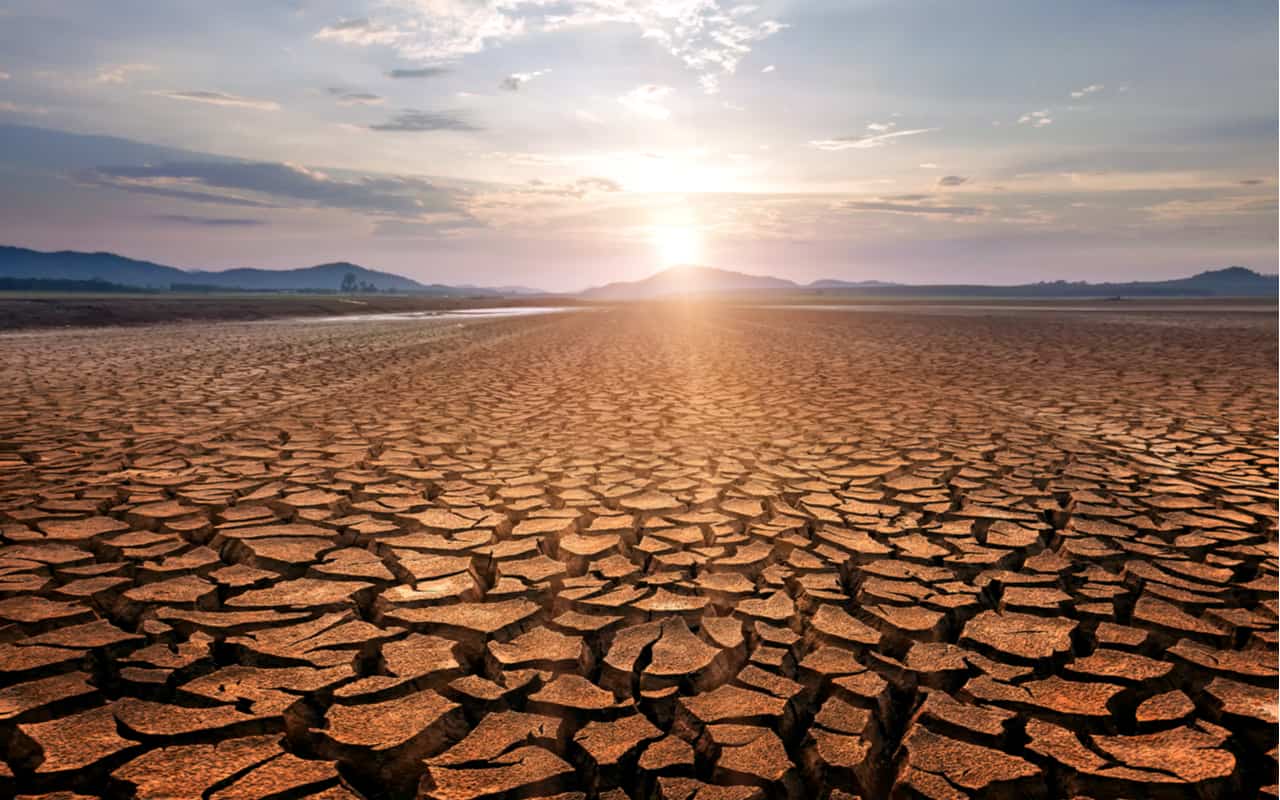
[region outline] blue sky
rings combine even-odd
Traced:
[[[1234,263],[1274,272],[1276,260],[1276,3],[1082,2],[715,2],[711,0],[333,0],[282,2],[84,2],[0,0],[0,242],[44,249],[110,250],[185,267],[294,266],[344,259],[429,280],[568,288],[642,276],[677,260],[806,280],[828,277],[923,282],[1167,277]]]

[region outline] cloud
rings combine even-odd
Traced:
[[[364,92],[354,92],[336,87],[330,87],[325,90],[329,95],[335,97],[340,105],[377,105],[384,103],[384,98],[375,94]]]
[[[949,175],[938,178],[937,185],[943,187],[953,187],[962,185],[969,180],[965,177],[952,175]]]
[[[137,63],[100,67],[95,79],[97,83],[116,84],[122,84],[126,82],[131,72],[148,71],[154,69],[152,65]]]
[[[151,94],[177,100],[203,103],[222,106],[244,107],[253,109],[274,111],[279,109],[279,105],[273,101],[253,99],[216,91],[179,91],[172,90],[151,92]]]
[[[318,39],[360,46],[389,46],[407,59],[448,61],[479,52],[490,42],[499,42],[514,38],[525,30],[524,21],[508,13],[514,5],[506,0],[483,0],[479,3],[462,0],[439,0],[427,6],[422,6],[410,0],[389,3],[385,10],[387,19],[376,21],[366,18],[344,20],[322,28],[314,37]]]
[[[763,73],[771,73],[776,70],[776,66],[771,64],[764,67],[761,71]]]
[[[901,130],[891,130],[895,127],[895,123],[873,123],[867,126],[874,133],[864,136],[856,136],[822,140],[813,140],[809,142],[809,146],[826,151],[840,151],[850,149],[864,149],[878,147],[892,143],[895,139],[938,131],[941,128],[929,128]]]
[[[380,5],[378,18],[345,19],[322,28],[314,38],[355,46],[386,46],[406,58],[424,61],[449,62],[525,35],[608,24],[629,26],[682,62],[686,67],[701,73],[732,74],[754,45],[787,27],[773,19],[759,19],[757,7],[744,4],[725,10],[712,0],[582,0],[478,0],[388,0]]]
[[[434,238],[457,231],[486,227],[484,222],[465,212],[457,212],[448,214],[430,215],[420,220],[382,220],[377,222],[372,234],[379,237]]]
[[[354,19],[345,19],[323,28],[315,35],[315,39],[336,41],[347,44],[368,46],[373,45],[393,45],[403,34],[396,27],[372,22],[369,18],[358,18]]]
[[[1018,118],[1017,123],[1023,125],[1029,125],[1036,128],[1045,127],[1053,123],[1051,112],[1047,109],[1042,109],[1024,114]]]
[[[500,89],[508,91],[517,91],[525,84],[540,76],[545,75],[551,71],[548,69],[529,72],[513,73],[502,80],[499,85]]]
[[[0,80],[9,80],[11,77],[10,73],[5,72],[0,70]]]
[[[300,207],[344,209],[366,214],[412,218],[428,213],[456,212],[460,192],[440,187],[420,178],[362,174],[338,175],[293,164],[273,162],[196,162],[192,161],[139,166],[102,166],[76,173],[75,178],[82,184],[205,203],[258,208],[293,208]]]
[[[1176,199],[1141,208],[1142,211],[1154,220],[1178,223],[1200,221],[1208,217],[1270,216],[1273,223],[1278,201],[1273,194],[1266,195],[1237,195],[1190,199]]]
[[[646,84],[635,88],[618,98],[621,104],[634,114],[658,120],[665,120],[669,118],[671,112],[661,104],[674,91],[671,87],[652,84]]]
[[[401,112],[391,119],[385,122],[368,126],[372,130],[386,132],[412,132],[455,131],[466,132],[480,130],[453,111],[435,112],[409,109]]]
[[[920,163],[918,166],[923,169],[938,169],[938,164],[930,162],[926,162],[924,163]]]
[[[1070,96],[1075,99],[1080,99],[1086,96],[1103,90],[1105,87],[1100,84],[1092,84],[1071,92]]]
[[[215,227],[252,227],[269,225],[268,221],[251,218],[231,218],[207,217],[177,214],[163,214],[152,217],[161,221],[200,226]]]
[[[411,68],[403,68],[393,69],[386,73],[388,77],[395,79],[417,79],[433,77],[437,77],[449,73],[448,69],[441,67],[429,66],[431,67]]]
[[[0,101],[0,112],[20,113],[31,114],[44,114],[48,113],[48,108],[22,105],[6,101]]]
[[[536,179],[529,182],[529,186],[537,193],[554,195],[578,199],[585,197],[592,194],[622,192],[622,185],[611,179],[593,176],[578,179],[566,184],[554,184]]]
[[[987,213],[986,209],[974,206],[943,205],[935,203],[929,195],[895,195],[897,196],[875,198],[871,200],[849,200],[838,204],[837,208],[850,211],[963,218],[981,216]]]

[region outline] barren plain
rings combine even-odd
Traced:
[[[479,321],[198,324],[0,336],[0,795],[70,798],[572,798],[706,800],[761,798],[1227,798],[1277,795],[1277,334],[1275,313],[853,312],[674,304]]]

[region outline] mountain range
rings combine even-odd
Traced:
[[[918,285],[868,281],[819,280],[806,285],[783,279],[699,266],[677,266],[638,281],[613,283],[589,289],[579,295],[585,299],[612,301],[653,299],[666,296],[709,293],[758,295],[771,291],[810,296],[885,298],[1099,298],[1124,297],[1273,297],[1280,293],[1280,282],[1275,275],[1265,275],[1237,266],[1203,272],[1187,278],[1158,281],[1108,282],[1100,283],[1056,281],[1016,285],[944,284]]]
[[[1202,272],[1190,277],[1172,280],[1092,283],[1059,281],[1014,285],[950,284],[918,285],[870,281],[819,280],[805,285],[776,277],[755,275],[704,266],[674,266],[637,281],[611,283],[579,292],[577,298],[601,301],[631,301],[692,294],[742,294],[789,293],[816,297],[1017,298],[1202,297],[1276,297],[1280,283],[1275,275],[1264,275],[1240,266]],[[187,270],[107,253],[90,253],[71,251],[45,252],[0,245],[0,279],[39,279],[40,283],[92,281],[148,290],[338,292],[352,287],[445,297],[537,295],[546,293],[538,289],[521,286],[486,287],[471,285],[425,284],[406,277],[345,262],[282,270],[243,268],[219,271]],[[83,288],[69,282],[66,289]]]
[[[337,262],[302,268],[277,270],[242,268],[219,271],[186,270],[145,261],[131,259],[110,253],[88,253],[72,251],[42,252],[21,248],[0,246],[0,278],[32,278],[67,281],[101,281],[124,286],[155,290],[175,289],[308,292],[341,290],[349,274],[357,286],[364,284],[383,291],[444,296],[490,296],[525,293],[516,287],[500,289],[483,287],[425,284],[396,274],[373,270],[347,262]]]

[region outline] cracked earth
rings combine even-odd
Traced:
[[[769,798],[1275,797],[1277,728],[1276,323],[1270,314],[858,313],[675,305],[478,322],[221,324],[0,337],[0,796],[63,798],[572,798],[702,800]]]

